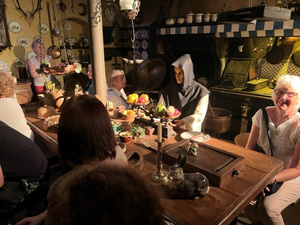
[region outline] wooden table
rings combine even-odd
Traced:
[[[281,169],[284,163],[281,160],[258,153],[215,138],[211,138],[204,145],[218,148],[241,156],[245,158],[245,165],[238,176],[235,176],[227,182],[220,188],[215,186],[211,186],[209,193],[202,198],[194,200],[188,199],[172,199],[168,197],[162,197],[161,202],[165,209],[165,214],[167,218],[171,219],[174,223],[187,225],[192,224],[206,225],[229,224],[266,185]],[[36,136],[45,142],[51,151],[57,153],[57,135],[55,131],[45,130],[42,120],[37,119],[36,115],[36,111],[25,110],[25,114],[29,124]],[[133,142],[127,144],[127,151],[139,151],[144,157],[144,166],[142,174],[148,176],[156,170],[157,162],[156,152],[143,147],[141,143],[137,143]],[[164,145],[178,142],[181,138],[178,135],[165,141]],[[155,148],[155,135],[151,136],[145,136],[145,140],[149,141]],[[169,165],[164,164],[164,169],[168,169]]]

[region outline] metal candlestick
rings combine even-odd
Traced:
[[[161,143],[158,139],[154,140],[158,143],[157,152],[158,159],[157,164],[157,171],[153,173],[152,174],[152,180],[156,183],[163,183],[167,182],[168,178],[167,179],[167,175],[163,170],[162,153],[162,144],[164,141],[164,139],[161,140]]]

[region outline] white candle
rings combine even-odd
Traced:
[[[158,141],[159,142],[161,143],[162,141],[162,126],[161,122],[159,122],[157,127],[157,131]]]

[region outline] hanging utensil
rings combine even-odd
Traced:
[[[49,47],[47,51],[47,54],[52,56],[53,59],[56,59],[60,57],[61,56],[61,52],[60,48],[55,45],[54,44],[54,39],[51,31],[50,33],[49,31],[50,35],[52,44],[53,45]],[[48,1],[47,3],[47,10],[48,14],[49,26],[50,30],[52,30],[51,18],[50,13],[50,7]]]
[[[272,48],[266,55],[266,60],[271,64],[276,64],[280,63],[283,59],[284,55],[284,52],[282,48],[278,47],[278,41],[279,37],[276,37],[273,44]]]
[[[74,1],[72,0],[71,3],[71,8],[72,14],[72,18],[74,18]]]
[[[53,36],[58,37],[59,37],[60,33],[60,31],[58,27],[57,28],[56,18],[55,14],[54,1],[52,0],[52,4],[53,14],[54,27],[53,30],[51,30]]]
[[[296,51],[295,51],[292,56],[292,60],[295,65],[299,67],[300,67],[300,50]]]
[[[60,11],[65,12],[67,7],[65,3],[63,2],[61,1],[63,0],[60,0],[59,4],[58,2],[58,7]]]

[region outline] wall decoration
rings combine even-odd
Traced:
[[[0,60],[0,70],[7,69],[8,69],[8,63],[5,61],[4,60]]]
[[[82,11],[78,13],[80,14],[78,15],[85,16],[87,15],[87,6],[83,3],[78,3],[78,5],[76,5],[82,8]]]
[[[148,42],[145,40],[144,39],[141,43],[141,45],[143,49],[147,49],[148,47]]]
[[[15,5],[17,10],[19,10],[23,15],[23,16],[30,26],[34,18],[34,16],[38,11],[42,9],[41,6],[41,4],[42,0],[38,0],[37,3],[35,10],[33,7],[32,11],[26,11],[26,12],[22,9],[20,4],[19,1],[20,0],[16,0],[16,4]],[[23,1],[24,4],[28,3],[24,1]]]
[[[10,31],[14,33],[19,33],[21,30],[21,26],[19,22],[15,21],[10,21],[12,22],[9,22],[8,26]]]
[[[18,45],[25,48],[28,47],[29,47],[30,43],[29,39],[27,37],[21,36],[17,39],[17,41]]]
[[[49,28],[47,24],[45,23],[40,23],[42,24],[38,24],[37,28],[38,32],[41,32],[43,34],[47,34],[49,32]]]
[[[148,31],[144,29],[145,30],[142,30],[141,34],[141,38],[144,39],[145,39],[149,38]]]
[[[20,67],[25,67],[26,66],[26,62],[25,64],[24,60],[20,59],[17,59],[13,61],[13,66],[17,69],[22,68]]]
[[[147,60],[148,58],[148,52],[144,50],[143,50],[141,54],[141,56],[143,60]]]
[[[72,27],[71,23],[67,22],[65,23],[64,24],[64,29],[68,31],[72,29]]]

